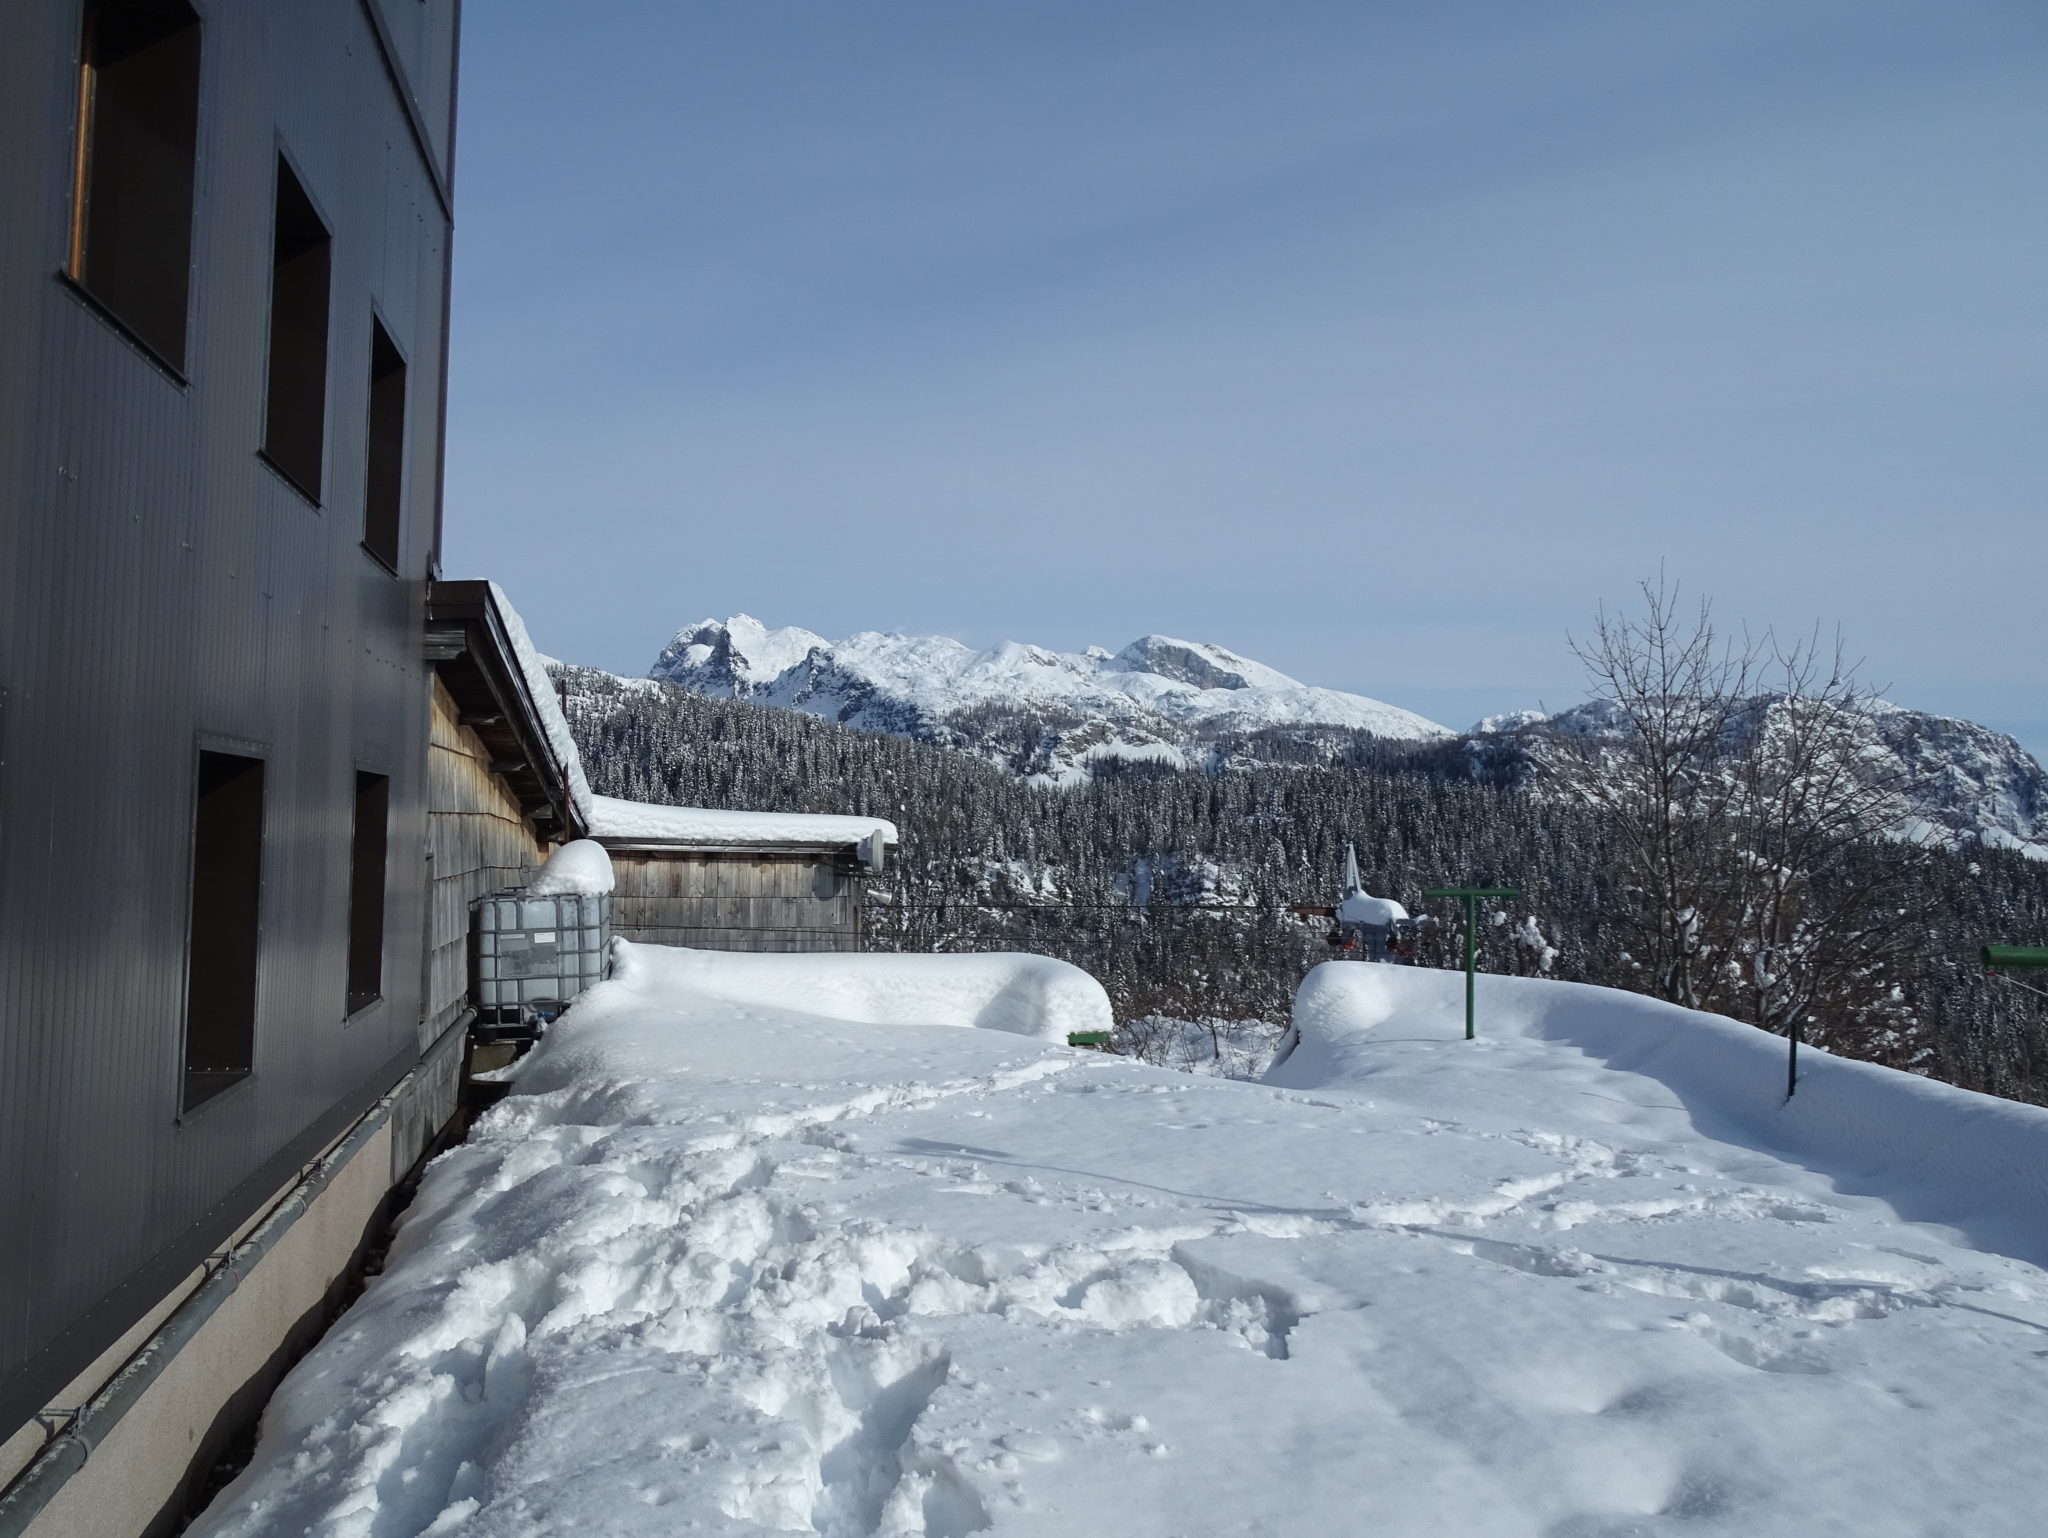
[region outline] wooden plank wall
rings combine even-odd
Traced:
[[[523,884],[542,855],[541,845],[502,781],[490,773],[490,756],[475,731],[461,725],[457,705],[437,677],[434,681],[428,773],[429,850],[431,885],[427,1016],[422,1035],[430,1041],[460,1016],[469,1003],[468,940],[471,900],[504,887]]]
[[[633,941],[716,950],[766,952],[848,952],[863,949],[861,877],[829,855],[756,855],[695,852],[661,853],[612,851],[616,884],[613,902],[613,932]]]

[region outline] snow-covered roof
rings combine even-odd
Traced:
[[[1360,890],[1354,890],[1345,896],[1337,906],[1336,915],[1339,922],[1381,927],[1389,927],[1398,921],[1404,921],[1410,916],[1404,906],[1390,899],[1372,896]]]
[[[824,814],[793,814],[657,805],[601,796],[592,797],[591,836],[609,841],[645,841],[697,847],[857,845],[880,833],[886,845],[899,842],[896,824],[881,818]]]
[[[532,641],[521,616],[498,583],[489,582],[489,588],[533,700],[535,713],[564,772],[571,803],[587,825],[591,816],[592,798],[579,753],[567,722],[557,702],[554,685],[542,657]]]

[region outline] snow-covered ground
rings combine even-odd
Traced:
[[[2042,1532],[2048,1469],[2036,1443],[2048,1416],[2048,1114],[1821,1057],[1789,1107],[1771,1080],[1782,1044],[1730,1024],[1590,987],[1483,978],[1481,1040],[1463,1041],[1459,977],[1345,962],[1312,973],[1296,1014],[1301,1038],[1264,1085],[1175,1073],[1002,1031],[962,1029],[1002,986],[937,959],[916,1023],[873,1023],[878,1002],[826,958],[717,957],[628,946],[619,976],[586,997],[521,1071],[515,1093],[431,1169],[382,1277],[284,1386],[253,1462],[197,1531],[231,1535],[832,1534],[1565,1538],[1692,1535],[2000,1538]],[[1085,985],[1045,994],[1085,1016]]]

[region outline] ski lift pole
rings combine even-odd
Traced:
[[[1475,1039],[1476,924],[1478,899],[1485,897],[1512,897],[1520,895],[1519,889],[1501,887],[1471,888],[1426,889],[1424,896],[1430,898],[1453,898],[1462,900],[1465,914],[1466,1023],[1465,1039]]]

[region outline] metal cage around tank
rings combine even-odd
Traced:
[[[478,1028],[493,1035],[530,1031],[546,1024],[603,976],[611,932],[611,894],[567,894],[533,895],[515,887],[475,900],[471,931],[473,992]]]

